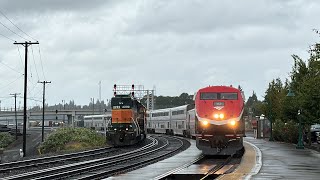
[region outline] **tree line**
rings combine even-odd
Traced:
[[[194,104],[193,97],[193,95],[189,95],[188,93],[183,93],[178,96],[154,96],[154,109],[158,109],[169,108],[180,106],[188,104]],[[147,107],[147,99],[145,96],[142,100],[141,98],[141,103]]]
[[[273,79],[269,84],[264,97],[263,101],[258,101],[254,92],[252,96],[250,96],[246,104],[246,112],[248,113],[250,109],[256,117],[262,114],[265,114],[267,118],[273,120],[273,126],[274,138],[277,140],[296,143],[298,138],[298,129],[299,117],[302,122],[305,132],[308,132],[309,140],[310,145],[310,128],[312,124],[320,124],[320,43],[316,43],[309,47],[309,56],[305,61],[297,55],[292,55],[293,62],[293,66],[289,76],[285,79],[284,83],[280,78]],[[316,29],[315,31],[319,36],[319,33]],[[291,96],[288,96],[289,91]]]

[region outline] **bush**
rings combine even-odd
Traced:
[[[4,148],[6,147],[14,141],[14,137],[9,134],[10,133],[5,132],[1,132],[0,135],[0,148]]]
[[[40,152],[43,153],[55,152],[64,151],[71,151],[87,149],[95,148],[104,146],[106,145],[106,141],[104,136],[97,134],[95,131],[84,128],[60,128],[55,132],[49,135],[49,136],[46,140],[40,147]]]
[[[276,119],[276,120],[273,127],[273,135],[274,139],[278,141],[282,141],[290,143],[297,143],[298,137],[298,126],[295,122],[291,121],[289,121],[286,123],[278,119]]]

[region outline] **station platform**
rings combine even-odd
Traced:
[[[291,144],[280,142],[271,142],[266,139],[256,139],[253,137],[247,137],[244,139],[245,153],[240,164],[232,173],[223,175],[218,177],[219,180],[235,180],[242,179],[246,180],[251,179],[258,180],[281,179],[304,179],[302,180],[320,179],[320,152],[308,148],[302,149],[295,149],[296,144]],[[172,173],[181,171],[190,165],[198,159],[201,158],[201,151],[197,149],[194,140],[190,140],[191,146],[186,150],[170,158],[163,160],[140,169],[135,170],[124,174],[107,178],[108,180],[119,179],[137,179],[141,180],[148,179],[160,179]],[[200,172],[193,172],[189,167],[187,171],[192,171],[192,174],[200,173],[208,168],[206,167],[202,169],[196,169]]]
[[[255,148],[256,154],[256,162],[255,166],[252,171],[245,179],[256,179],[261,180],[268,179],[301,179],[305,180],[310,179],[320,179],[320,153],[317,151],[305,148],[306,149],[296,149],[296,144],[291,144],[280,142],[271,142],[267,139],[256,139],[252,137],[246,137],[245,141]]]
[[[105,179],[110,180],[131,180],[133,179],[142,180],[159,179],[167,174],[172,174],[170,173],[179,170],[177,169],[181,169],[185,166],[191,165],[192,163],[196,161],[200,158],[202,153],[201,151],[197,149],[195,140],[190,139],[191,146],[187,149],[171,157],[158,162],[136,170],[123,174],[107,178]]]

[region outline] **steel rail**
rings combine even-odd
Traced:
[[[232,157],[233,156],[229,156],[226,160],[219,164],[215,166],[206,173],[200,180],[204,180],[211,175],[215,173],[221,169],[227,164],[231,161]]]
[[[132,151],[117,155],[104,158],[97,159],[76,163],[54,167],[46,169],[35,171],[30,172],[2,178],[3,180],[12,179],[27,179],[29,178],[36,179],[35,177],[41,178],[42,177],[48,176],[48,174],[52,173],[57,174],[57,171],[65,171],[74,168],[83,170],[83,167],[87,167],[95,168],[102,165],[116,163],[116,158],[120,158],[122,161],[127,159],[127,155],[128,155],[143,151],[158,145],[158,141],[154,138],[148,138],[152,140],[152,143],[149,144],[141,148]],[[122,155],[123,156],[125,157],[121,159]],[[95,166],[91,164],[96,164]],[[137,154],[140,155],[142,154]],[[88,166],[91,165],[93,166]]]
[[[137,167],[144,164],[148,164],[152,162],[156,161],[162,158],[174,153],[180,149],[181,149],[184,144],[182,140],[179,138],[168,137],[179,141],[180,142],[179,146],[175,147],[173,150],[167,151],[163,154],[160,154],[154,157],[148,158],[146,160],[138,161],[130,164],[124,165],[126,164],[121,164],[120,167],[117,167],[113,169],[104,170],[96,173],[90,174],[86,176],[78,178],[75,179],[80,180],[88,180],[104,178],[117,173],[118,172],[124,171],[132,168]],[[159,148],[152,150],[159,152],[159,151],[161,148],[160,146]],[[169,143],[169,141],[166,142]]]
[[[30,167],[34,167],[42,165],[50,164],[54,163],[59,162],[62,160],[66,161],[67,160],[71,160],[88,157],[107,153],[117,150],[112,147],[105,147],[107,148],[102,148],[90,150],[74,153],[65,154],[53,156],[44,157],[20,161],[17,161],[8,163],[0,164],[0,173],[4,173],[7,171],[9,171],[21,169]]]

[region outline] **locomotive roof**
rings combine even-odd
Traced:
[[[117,95],[114,95],[116,96],[112,98],[115,98],[119,97],[122,98],[129,98],[133,97],[129,94],[121,94]]]
[[[203,88],[199,89],[200,92],[210,92],[214,91],[223,92],[239,92],[240,90],[236,88],[229,86],[210,86]]]

